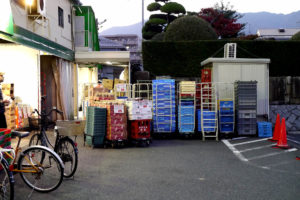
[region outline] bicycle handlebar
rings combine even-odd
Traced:
[[[60,114],[61,114],[62,116],[63,112],[59,110],[55,107],[53,107],[47,114],[39,113],[39,112],[36,108],[33,113],[37,113],[40,117],[46,117],[50,115],[53,111],[55,111]]]

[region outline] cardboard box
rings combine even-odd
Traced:
[[[102,82],[103,86],[108,89],[111,90],[113,89],[113,80],[109,79],[103,79]]]

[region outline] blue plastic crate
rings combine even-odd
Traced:
[[[224,124],[220,123],[220,132],[233,132],[234,130],[234,125],[232,124]]]
[[[234,122],[234,117],[232,116],[220,116],[220,123],[223,122]]]
[[[272,123],[270,122],[257,122],[258,128],[258,136],[261,137],[272,137],[273,133],[272,135]]]
[[[233,107],[233,101],[222,101],[221,99],[220,104],[220,108],[227,108],[230,107],[228,108]]]
[[[193,114],[194,116],[194,111],[195,111],[194,107],[186,107],[180,106],[182,107],[178,107],[178,109],[179,113],[183,115],[186,114]]]
[[[221,115],[230,115],[234,113],[233,108],[227,107],[222,107],[222,109],[221,107],[219,111]]]
[[[194,117],[192,116],[180,116],[179,120],[177,120],[181,122],[179,123],[194,123]]]
[[[190,132],[194,132],[194,124],[181,124],[179,128],[179,132],[181,133]]]

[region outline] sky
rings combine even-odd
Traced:
[[[81,0],[82,4],[92,6],[96,16],[100,23],[106,20],[101,26],[100,32],[115,26],[126,26],[134,24],[142,21],[142,0]],[[252,12],[259,12],[263,11],[280,14],[288,14],[300,10],[300,0],[283,0],[285,1],[277,0],[232,0],[228,1],[224,0],[224,3],[230,2],[230,5],[232,5],[234,10],[241,13]],[[213,7],[217,2],[220,2],[220,0],[173,0],[173,2],[177,2],[183,5],[187,11],[191,11],[198,12],[203,8]],[[144,0],[144,16],[145,20],[148,19],[151,14],[146,8],[148,4],[154,2],[154,0]]]

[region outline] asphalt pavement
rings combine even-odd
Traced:
[[[270,200],[300,200],[300,162],[294,158],[300,154],[296,142],[290,150],[275,149],[271,147],[272,143],[263,138],[248,138],[228,139],[217,142],[212,140],[204,141],[197,139],[186,139],[154,140],[150,147],[131,147],[119,149],[113,149],[93,148],[83,145],[83,137],[77,138],[79,151],[79,165],[74,179],[65,179],[60,187],[53,192],[44,194],[33,192],[25,185],[19,175],[15,174],[15,199],[38,199],[49,200],[55,199],[60,200],[64,199],[93,200],[101,199],[118,200],[181,200],[185,199],[192,200]],[[25,139],[24,144],[29,141]]]

